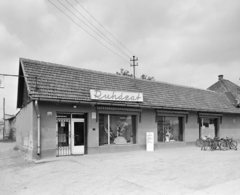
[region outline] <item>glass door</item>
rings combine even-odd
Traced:
[[[84,132],[85,126],[84,119],[72,119],[72,135],[71,139],[72,147],[72,154],[84,154],[85,150],[85,145]]]

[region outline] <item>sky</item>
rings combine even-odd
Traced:
[[[112,73],[119,72],[121,68],[133,72],[129,62],[133,55],[138,57],[138,65],[136,69],[136,78],[144,74],[153,77],[158,81],[204,89],[206,89],[218,80],[218,75],[224,75],[224,78],[240,85],[240,5],[239,0],[159,0],[57,0],[0,0],[0,74],[6,74],[17,75],[19,70],[19,58],[25,58],[47,62]],[[16,114],[18,77],[6,77],[4,79],[5,88],[0,88],[0,119],[3,115],[3,98],[5,98],[5,114]]]

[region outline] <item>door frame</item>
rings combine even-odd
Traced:
[[[85,137],[86,129],[86,120],[85,118],[77,119],[73,119],[72,117],[71,122],[71,154],[74,155],[81,154],[85,154],[86,152],[86,135]],[[82,147],[83,147],[83,151],[82,153],[74,152],[74,146],[75,148],[74,143],[74,122],[83,122],[84,124],[83,130],[84,136],[84,143]]]

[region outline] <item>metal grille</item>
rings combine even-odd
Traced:
[[[56,124],[57,128],[57,139],[57,151],[56,149],[57,154],[55,155],[60,156],[66,156],[71,155],[71,148],[70,131],[70,123],[71,119],[68,113],[64,114],[63,113],[59,114],[58,112],[56,121],[57,125]]]

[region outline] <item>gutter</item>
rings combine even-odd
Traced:
[[[130,104],[125,104],[127,103],[120,104],[109,102],[105,102],[91,101],[81,100],[83,101],[75,100],[55,99],[39,98],[38,98],[33,98],[31,99],[36,101],[38,100],[51,102],[64,103],[69,103],[82,104],[86,104],[99,105],[117,106],[121,106],[134,107],[147,108],[158,109],[173,110],[177,110],[201,112],[205,112],[222,113],[239,114],[240,114],[239,112],[235,112],[220,110],[222,111],[206,109],[194,108],[173,107],[162,106],[150,105]],[[240,105],[239,106],[240,108]]]
[[[38,105],[38,100],[35,100],[35,104],[37,116],[37,155],[40,155],[41,151],[40,148],[41,150],[40,139],[40,135],[41,137],[40,130],[40,113]]]

